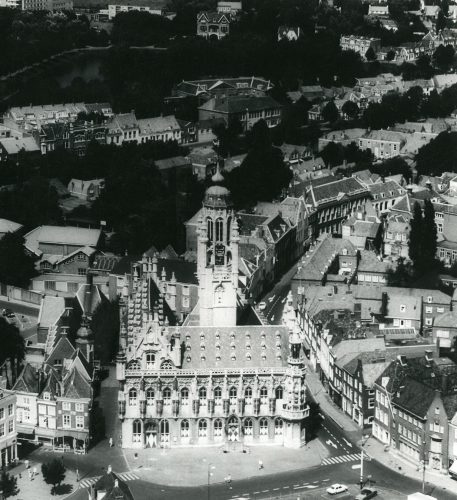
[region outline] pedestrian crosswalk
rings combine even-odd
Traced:
[[[87,488],[91,486],[96,483],[101,476],[97,476],[93,477],[84,479],[79,482],[80,488]],[[117,473],[116,475],[123,481],[130,481],[134,480],[139,479],[139,476],[134,473],[130,472],[126,472],[122,473]]]
[[[339,456],[331,457],[323,459],[321,463],[323,465],[331,465],[340,463],[349,462],[360,461],[360,453],[356,453],[352,454],[342,455]],[[365,453],[364,458],[364,460],[372,460],[368,457]]]

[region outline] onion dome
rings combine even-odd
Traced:
[[[87,339],[87,338],[92,336],[92,331],[90,328],[89,323],[86,316],[84,315],[83,314],[81,321],[81,325],[76,334],[78,339]]]
[[[228,208],[233,206],[233,204],[230,191],[225,187],[221,185],[224,180],[224,178],[220,170],[219,164],[218,163],[216,173],[212,177],[212,181],[214,184],[207,189],[205,193],[203,204],[205,207],[212,208]]]

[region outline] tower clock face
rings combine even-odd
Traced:
[[[225,261],[225,246],[222,244],[216,244],[215,247],[215,265],[224,265]]]

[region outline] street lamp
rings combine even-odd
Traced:
[[[213,464],[209,463],[208,462],[207,473],[207,500],[210,500],[210,479],[212,474],[211,470],[213,470],[216,468]]]

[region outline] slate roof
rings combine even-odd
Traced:
[[[180,327],[181,340],[185,345],[183,364],[182,369],[197,369],[220,368],[228,369],[235,368],[263,368],[286,367],[287,363],[289,336],[287,328],[282,326],[275,327],[271,326],[201,327]]]
[[[397,182],[392,180],[387,180],[389,181],[381,182],[369,185],[368,188],[373,196],[378,195],[384,194],[384,197],[377,199],[396,197],[403,194],[407,191],[400,186]]]
[[[172,168],[190,166],[191,164],[189,160],[181,156],[175,156],[177,157],[173,157],[160,160],[155,160],[154,162],[156,166],[159,170],[164,170]]]
[[[352,178],[345,178],[331,182],[330,183],[317,186],[312,186],[309,198],[312,200],[315,205],[339,198],[341,195],[352,196],[361,193],[369,194],[368,190],[361,182],[356,179],[351,177]]]
[[[31,137],[24,137],[20,138],[16,137],[11,137],[7,138],[0,138],[0,144],[5,150],[8,155],[12,155],[17,154],[22,150],[29,152],[39,152],[40,149],[35,138]]]
[[[181,130],[179,124],[176,119],[174,115],[170,115],[166,116],[163,116],[140,119],[137,120],[141,135],[146,135],[159,133],[172,130]]]
[[[360,260],[358,266],[358,272],[367,272],[386,273],[389,268],[391,267],[391,263],[387,261],[383,261],[379,260],[374,252],[366,250],[359,250],[360,254]]]
[[[62,361],[65,359],[70,359],[74,355],[75,351],[74,347],[66,335],[61,335],[50,354],[46,361],[47,364],[52,367],[56,359]]]
[[[7,219],[0,218],[0,234],[7,233],[12,233],[17,231],[23,227],[21,224],[11,221]]]
[[[185,284],[189,284],[198,285],[198,281],[196,275],[197,270],[196,263],[178,259],[158,259],[158,276],[161,277],[162,273],[162,269],[165,269],[167,279],[170,280],[174,272],[177,282]]]
[[[279,241],[291,228],[289,224],[282,216],[278,214],[276,215],[272,215],[265,223],[266,228],[267,226],[272,241],[275,242]]]
[[[446,328],[457,328],[457,311],[449,311],[435,317],[434,320],[433,326],[435,327]]]
[[[65,311],[65,299],[62,297],[56,297],[49,295],[45,295],[42,300],[40,307],[39,315],[38,320],[38,325],[44,328],[48,328],[54,325],[59,319]]]
[[[229,114],[234,113],[244,113],[247,108],[250,112],[261,111],[267,109],[278,109],[283,107],[270,96],[261,96],[257,97],[253,96],[229,96],[222,98],[213,98],[208,101],[198,108],[201,110],[216,111]]]
[[[217,12],[201,11],[197,16],[197,21],[200,21],[203,17],[207,16],[206,17],[210,23],[219,23],[223,21],[224,20],[228,23],[230,23],[229,18],[226,14]]]
[[[66,226],[54,226],[44,225],[36,228],[25,235],[25,240],[27,248],[33,251],[39,251],[38,248],[40,243],[47,243],[59,245],[77,245],[81,247],[88,246],[93,247],[97,246],[102,233],[100,229],[90,229],[78,227]]]
[[[115,266],[122,258],[118,256],[98,255],[96,256],[91,268],[102,271],[112,271]]]
[[[240,235],[250,235],[258,227],[263,225],[268,219],[268,217],[262,215],[241,213],[241,212],[237,214],[238,218],[239,229]]]

